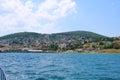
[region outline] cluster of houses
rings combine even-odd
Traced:
[[[81,38],[77,40],[71,39],[67,39],[66,41],[66,39],[51,41],[47,41],[45,40],[41,42],[38,40],[35,41],[31,43],[30,41],[30,43],[26,42],[24,42],[20,44],[16,42],[16,44],[12,43],[14,44],[10,43],[6,43],[0,42],[0,52],[16,51],[21,51],[25,52],[23,51],[34,52],[55,52],[53,51],[58,52],[67,51],[71,50],[77,52],[89,52],[91,51],[96,52],[98,50],[102,49],[102,46],[100,46],[104,44],[105,45],[109,45],[113,43],[114,42],[120,42],[120,40],[110,41],[103,41],[102,40],[102,44],[101,43],[101,42],[95,42],[91,40],[93,39],[83,39]]]

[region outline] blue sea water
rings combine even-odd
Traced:
[[[120,54],[64,54],[46,53],[39,53],[41,54],[35,53],[1,53],[0,56],[0,66],[5,72],[7,79],[8,80],[120,80]]]

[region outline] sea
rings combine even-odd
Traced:
[[[77,54],[71,53],[73,54],[68,53],[64,54],[60,53],[0,53],[0,67],[4,72],[7,79],[8,80],[120,80],[120,54],[82,54]]]

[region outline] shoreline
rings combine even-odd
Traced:
[[[108,54],[120,54],[120,49],[102,49],[104,50],[93,51],[81,52],[77,52],[73,50],[63,51],[57,52],[59,51],[46,51],[40,52],[42,51],[38,52],[32,51],[34,52],[30,51],[32,52],[28,51],[6,51],[0,52],[1,53],[53,53],[58,54],[56,53],[61,54],[105,54],[103,53]]]

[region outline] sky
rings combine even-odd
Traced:
[[[120,36],[120,0],[0,0],[0,36],[2,36],[13,33],[22,32],[30,32],[45,33],[49,34],[54,33],[64,32],[73,31],[89,31],[93,32],[107,36],[113,37],[118,36]]]

